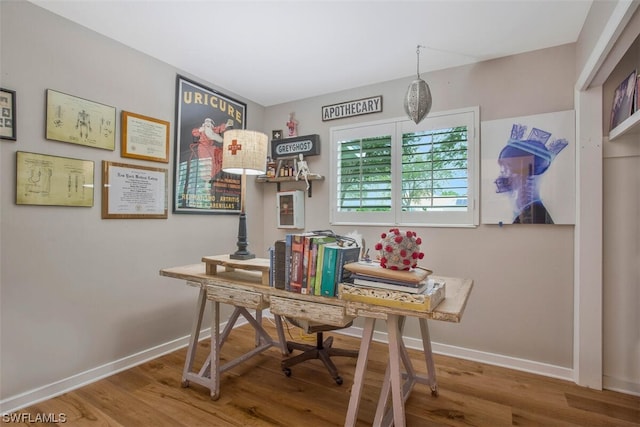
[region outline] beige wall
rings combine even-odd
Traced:
[[[45,89],[50,88],[116,107],[119,120],[121,109],[169,121],[173,129],[176,73],[187,74],[63,19],[29,3],[1,1],[0,6],[1,86],[17,91],[18,141],[0,141],[1,318],[0,401],[99,367],[97,374],[108,372],[114,362],[167,343],[187,335],[190,327],[196,291],[180,282],[158,276],[159,268],[198,262],[202,256],[228,252],[235,248],[238,220],[236,215],[170,215],[167,220],[101,220],[101,161],[105,160],[168,168],[172,178],[173,165],[120,158],[118,123],[115,152],[44,140]],[[15,155],[16,150],[91,160],[95,162],[95,202],[93,208],[18,206],[14,205]],[[248,128],[261,128],[264,108],[248,101]],[[249,185],[247,208],[251,211],[260,211],[262,186]],[[262,229],[253,221],[248,229],[252,244],[262,247]],[[241,96],[219,88],[228,95],[243,100]]]
[[[455,325],[433,322],[431,326],[432,337],[437,343],[544,363],[563,368],[572,368],[573,280],[573,226],[499,226],[482,225],[475,229],[445,228],[413,228],[423,239],[426,256],[422,264],[439,274],[474,278],[475,285],[462,324]],[[481,120],[489,120],[573,109],[573,93],[575,53],[573,44],[555,48],[422,75],[430,85],[434,101],[432,112],[479,105]],[[265,131],[283,128],[289,113],[294,112],[298,120],[300,134],[319,133],[321,142],[321,155],[308,158],[311,170],[326,177],[325,181],[313,183],[313,197],[306,199],[306,229],[329,229],[329,127],[403,116],[402,98],[412,77],[403,79],[268,108],[265,117]],[[321,106],[382,94],[384,103],[383,113],[322,123]],[[275,230],[275,184],[264,184],[264,210],[265,246],[284,235],[286,230]],[[375,243],[383,227],[362,226],[356,228],[370,244]],[[408,323],[406,335],[418,337],[417,324]],[[348,232],[354,228],[336,227],[337,232]]]

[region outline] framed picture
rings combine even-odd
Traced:
[[[168,163],[169,157],[170,123],[166,121],[161,120],[125,111],[121,112],[121,156],[124,157]]]
[[[223,213],[239,213],[241,204],[241,176],[222,172],[222,156],[223,136],[226,129],[244,129],[246,125],[246,104],[240,102],[178,75],[176,82],[176,128],[175,141],[173,213],[200,213],[204,214]]]
[[[84,160],[18,151],[16,155],[16,204],[23,205],[66,206],[79,207],[92,207],[94,200],[94,161]]]
[[[46,139],[88,146],[108,150],[115,150],[116,108],[48,89],[46,93]]]
[[[636,85],[636,77],[637,73],[635,69],[620,84],[615,91],[611,114],[610,129],[615,128],[625,120],[630,117],[633,112],[634,102],[634,96]]]
[[[485,121],[481,122],[482,145],[481,150],[481,212],[483,224],[562,224],[566,225],[575,224],[575,159],[576,153],[575,110],[563,111]]]
[[[0,120],[0,139],[12,140],[15,141],[16,139],[16,95],[15,91],[2,88],[0,88],[0,109],[1,113]]]
[[[168,217],[168,210],[167,183],[168,173],[167,169],[102,161],[102,219],[142,219],[147,218],[164,219]]]

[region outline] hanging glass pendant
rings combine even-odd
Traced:
[[[417,124],[424,119],[430,111],[432,104],[432,98],[429,86],[425,81],[420,78],[419,69],[419,61],[420,45],[417,45],[417,52],[418,61],[417,72],[417,79],[412,82],[409,86],[404,101],[404,109],[409,118]]]

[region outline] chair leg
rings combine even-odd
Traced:
[[[337,368],[331,359],[331,356],[358,357],[358,350],[350,350],[333,348],[333,337],[329,337],[324,341],[322,331],[316,334],[316,344],[315,346],[293,342],[287,342],[287,347],[291,352],[295,349],[303,352],[301,354],[282,360],[281,365],[282,369],[286,376],[291,376],[291,371],[290,367],[307,360],[316,359],[320,359],[323,363],[336,383],[340,386],[343,382],[343,378],[339,375]]]

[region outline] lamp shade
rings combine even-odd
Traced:
[[[419,78],[411,83],[405,96],[404,105],[405,111],[411,120],[412,119],[417,125],[429,112],[432,105],[432,96],[429,87],[425,81]]]
[[[224,172],[235,174],[260,175],[265,173],[266,169],[266,161],[268,149],[268,138],[266,134],[259,132],[248,130],[241,130],[233,129],[224,131],[222,166]]]

